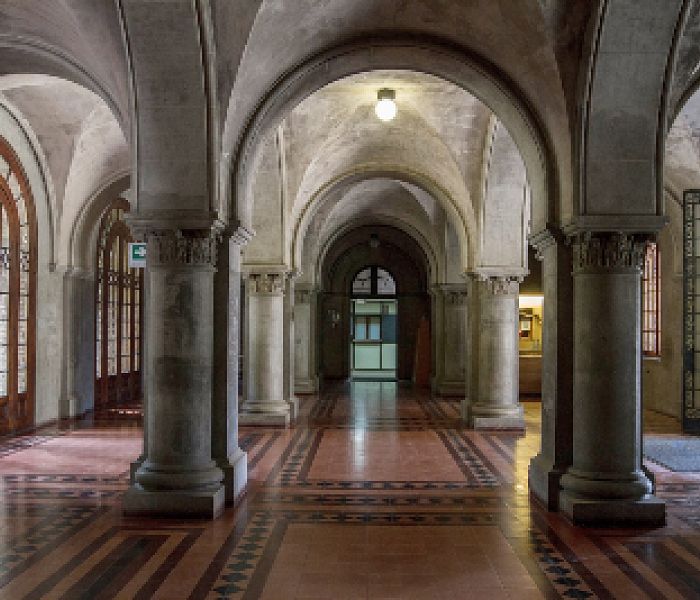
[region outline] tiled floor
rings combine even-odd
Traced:
[[[459,426],[457,401],[437,400],[391,383],[365,382],[303,401],[301,422],[291,430],[242,429],[241,444],[248,453],[251,479],[247,495],[238,508],[211,522],[125,519],[120,514],[120,499],[127,485],[129,463],[140,451],[140,430],[136,422],[110,421],[75,423],[0,443],[0,598],[62,598],[71,599],[130,598],[195,599],[410,598],[449,599],[610,598],[700,598],[700,473],[675,473],[654,464],[647,465],[656,475],[659,494],[669,502],[668,527],[647,531],[578,529],[529,502],[526,465],[539,446],[539,403],[526,403],[528,434],[471,432]],[[650,413],[644,421],[655,435],[678,433],[676,421]]]

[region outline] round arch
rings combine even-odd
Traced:
[[[468,91],[489,107],[505,125],[519,148],[526,166],[533,199],[532,210],[533,232],[541,229],[558,215],[556,200],[557,181],[550,142],[537,116],[533,113],[511,81],[493,65],[472,51],[431,38],[384,38],[351,42],[319,54],[285,76],[265,97],[251,116],[240,138],[230,146],[224,145],[223,156],[231,159],[230,169],[223,169],[222,198],[231,198],[230,206],[222,207],[222,212],[247,227],[252,226],[252,202],[246,193],[249,178],[253,175],[262,140],[301,101],[326,85],[342,78],[373,70],[405,70],[421,72],[444,79]],[[224,132],[224,141],[231,135]]]
[[[335,244],[352,230],[374,225],[392,227],[401,231],[414,240],[424,253],[428,268],[429,284],[435,284],[440,275],[441,268],[434,249],[426,237],[411,225],[400,219],[383,215],[368,217],[361,217],[347,222],[341,227],[337,229],[319,245],[320,249],[314,267],[314,279],[318,282],[322,281],[322,269],[329,251]]]
[[[368,165],[365,169],[358,169],[341,174],[324,184],[314,193],[297,222],[293,225],[292,236],[292,257],[294,269],[300,269],[303,252],[303,242],[316,210],[322,205],[324,198],[340,187],[372,179],[390,179],[414,185],[434,197],[445,211],[457,233],[462,253],[461,261],[464,272],[468,270],[475,255],[476,225],[473,218],[466,217],[456,208],[447,191],[442,188],[439,184],[424,174],[398,169],[377,169]]]

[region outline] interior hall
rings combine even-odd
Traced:
[[[120,599],[371,599],[700,598],[700,0],[0,0],[0,599]]]

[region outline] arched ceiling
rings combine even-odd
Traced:
[[[128,134],[130,99],[127,59],[116,2],[104,0],[4,0],[0,5],[0,74],[45,74],[64,78],[84,86],[102,97],[114,112],[117,119]]]
[[[124,133],[113,113],[101,97],[81,86],[66,80],[44,75],[0,75],[0,102],[12,112],[35,142],[35,150],[46,167],[44,176],[54,221],[55,254],[60,264],[68,264],[70,233],[78,214],[100,189],[116,178],[129,173],[131,166],[131,156]]]

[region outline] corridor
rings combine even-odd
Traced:
[[[73,421],[4,442],[0,447],[2,513],[0,597],[88,599],[111,598],[261,598],[290,600],[296,598],[489,598],[691,598],[700,595],[700,521],[698,514],[700,475],[671,473],[655,466],[658,494],[668,502],[668,527],[644,531],[572,529],[562,517],[528,501],[527,466],[539,447],[539,402],[526,403],[527,434],[470,431],[459,424],[459,402],[432,399],[428,395],[387,382],[357,382],[302,401],[299,425],[291,429],[242,428],[239,443],[248,452],[249,486],[245,500],[215,521],[137,520],[121,516],[121,497],[128,485],[129,462],[141,451],[141,430],[134,421]],[[645,422],[658,434],[672,426],[672,421],[647,416]]]

